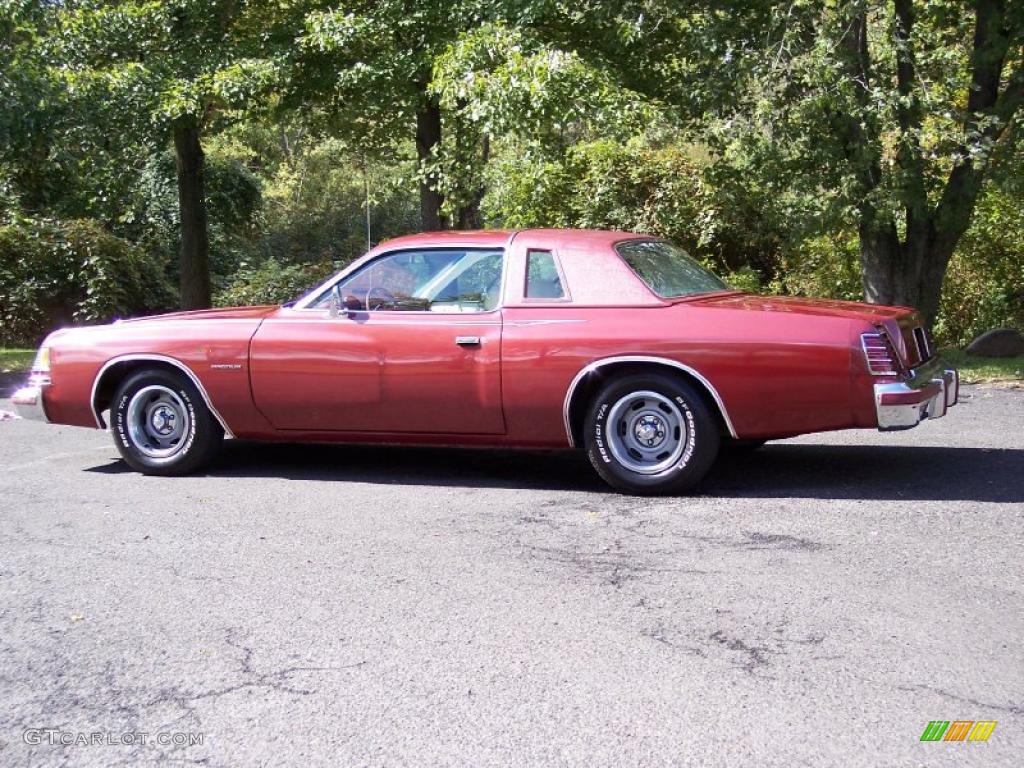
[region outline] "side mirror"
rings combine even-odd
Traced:
[[[339,286],[335,285],[332,289],[329,305],[329,316],[333,318],[337,317],[343,313],[342,309],[343,305]]]
[[[349,295],[343,296],[339,286],[335,285],[332,290],[331,299],[329,305],[329,317],[336,317],[340,316],[349,317],[353,313],[361,309],[361,305],[359,301],[355,296]]]

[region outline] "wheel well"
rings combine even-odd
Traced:
[[[604,365],[590,372],[578,382],[569,402],[567,414],[569,427],[574,445],[578,446],[582,444],[583,421],[590,402],[605,383],[614,377],[654,372],[668,375],[688,383],[698,392],[718,425],[720,436],[731,437],[731,431],[723,410],[706,382],[701,380],[698,376],[667,363],[625,361]]]
[[[130,375],[142,370],[164,370],[179,375],[183,375],[181,369],[165,361],[146,359],[120,361],[111,365],[102,371],[93,391],[92,402],[93,411],[99,425],[104,428],[101,414],[110,407],[114,394],[121,382]]]

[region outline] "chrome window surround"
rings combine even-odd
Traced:
[[[164,363],[172,365],[187,375],[199,392],[206,406],[219,423],[228,438],[234,438],[233,434],[226,422],[214,406],[204,386],[194,372],[185,364],[179,360],[168,356],[156,354],[127,354],[110,359],[102,366],[93,381],[90,398],[90,403],[98,428],[103,429],[107,427],[97,406],[96,398],[99,384],[107,370],[117,364],[125,362],[143,362],[147,361]]]
[[[365,255],[312,289],[290,309],[294,311],[322,311],[318,308],[310,306],[320,295],[365,267],[379,260],[399,253],[414,251],[461,250],[465,251],[484,250],[500,250],[502,254],[502,268],[500,282],[501,289],[498,301],[494,308],[476,314],[484,314],[500,310],[504,305],[510,246],[517,233],[511,235],[504,245],[491,246],[450,244],[420,247],[399,247],[379,253],[370,258]],[[391,314],[410,314],[414,315],[433,314],[426,310],[372,310],[376,311],[385,311]]]
[[[571,292],[562,267],[559,255],[550,249],[538,248],[527,248],[525,258],[525,268],[523,277],[522,300],[524,304],[559,304],[572,303]],[[528,296],[530,273],[530,256],[535,253],[546,254],[550,257],[555,268],[563,295],[559,297],[532,297]]]
[[[563,404],[563,421],[570,448],[575,446],[575,441],[573,436],[569,410],[574,393],[584,378],[605,366],[618,363],[650,363],[670,366],[688,373],[698,380],[713,398],[722,416],[730,435],[734,438],[738,438],[737,434],[721,396],[708,379],[695,369],[672,359],[653,356],[632,355],[604,358],[591,362],[577,373],[568,387]]]

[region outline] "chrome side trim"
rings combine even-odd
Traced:
[[[148,361],[167,363],[177,368],[187,375],[199,392],[206,406],[224,429],[225,436],[229,438],[235,437],[224,419],[214,406],[205,388],[199,379],[189,367],[179,360],[165,355],[146,353],[148,354],[130,354],[118,356],[107,361],[101,368],[94,379],[90,397],[90,403],[98,428],[103,429],[107,428],[97,407],[96,398],[99,384],[108,368],[123,362]]]
[[[530,319],[528,320],[507,321],[506,324],[515,327],[527,327],[558,324],[576,324],[588,322],[586,319]]]
[[[607,365],[619,363],[649,363],[667,365],[683,371],[693,376],[702,384],[715,401],[729,431],[730,435],[734,438],[738,437],[721,396],[708,379],[695,369],[672,359],[653,356],[631,355],[605,358],[591,362],[576,374],[569,386],[563,404],[563,421],[570,447],[576,447],[572,432],[569,411],[573,395],[582,380],[592,373]]]

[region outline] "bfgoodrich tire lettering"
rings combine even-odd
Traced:
[[[654,372],[627,376],[610,381],[598,393],[587,412],[583,433],[585,447],[589,460],[601,477],[611,486],[626,493],[649,495],[681,493],[690,489],[700,481],[712,464],[718,452],[720,440],[717,424],[701,394],[687,382],[674,376]]]
[[[122,457],[133,469],[150,475],[183,475],[194,471],[211,461],[223,440],[223,429],[207,408],[195,386],[181,374],[161,369],[152,369],[138,372],[126,378],[117,389],[111,408],[111,431],[116,445]]]

